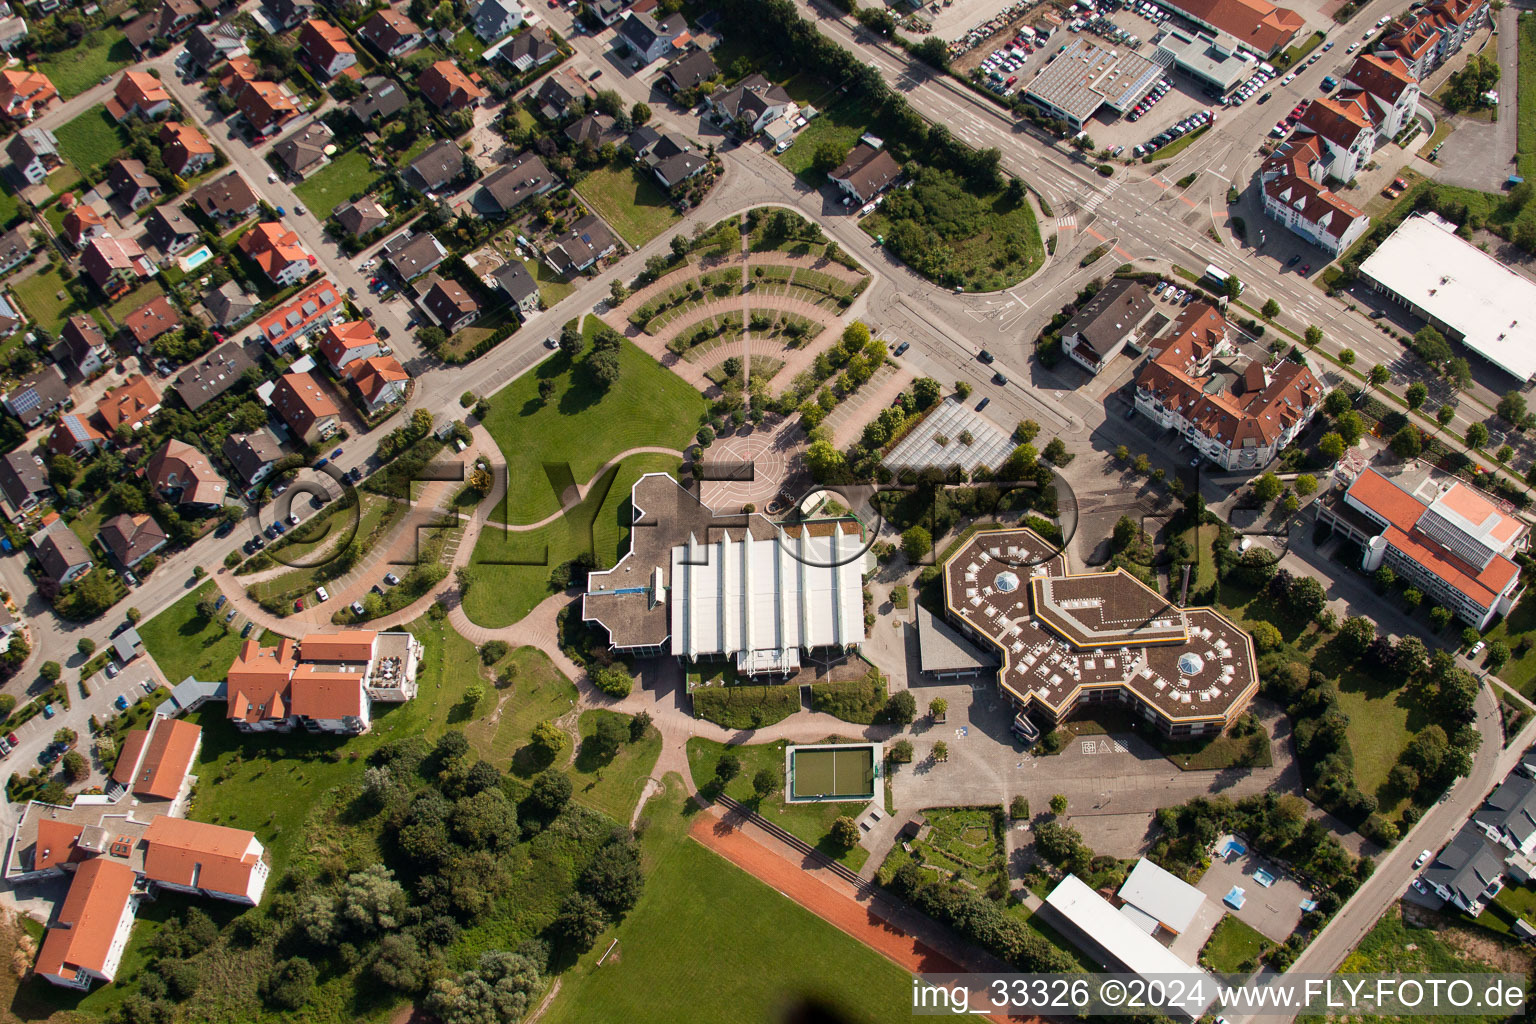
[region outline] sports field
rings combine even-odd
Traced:
[[[789,755],[791,763],[792,800],[866,799],[874,795],[874,750],[870,745],[840,748],[790,748]]]

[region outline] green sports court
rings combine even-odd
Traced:
[[[836,801],[867,801],[875,795],[879,762],[879,743],[833,746],[789,746],[786,751],[786,775],[789,781],[787,798],[791,802]]]

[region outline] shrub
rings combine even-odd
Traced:
[[[505,641],[497,639],[489,641],[480,646],[479,653],[482,663],[486,665],[491,665],[507,655],[509,651],[509,644]]]

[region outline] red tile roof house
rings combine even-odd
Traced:
[[[272,394],[272,404],[297,437],[305,444],[311,444],[334,435],[340,428],[339,410],[319,381],[311,373],[287,373],[278,380]]]
[[[182,506],[188,506],[205,511],[214,511],[222,506],[228,484],[214,469],[206,456],[195,447],[175,439],[169,439],[151,459],[147,467],[148,478],[162,496]]]
[[[1490,6],[1488,0],[1437,0],[1426,8],[1402,17],[1388,30],[1376,52],[1381,56],[1389,52],[1400,57],[1415,77],[1421,81],[1432,71],[1460,50],[1471,36],[1488,21]]]
[[[57,90],[43,73],[15,70],[0,71],[0,112],[15,123],[26,123],[58,96]]]
[[[308,63],[321,81],[327,81],[357,64],[357,56],[343,29],[319,19],[310,19],[305,21],[299,33],[298,44]]]
[[[118,428],[124,426],[135,430],[160,409],[160,396],[150,381],[140,373],[127,380],[123,385],[105,392],[97,404],[97,411],[106,428],[107,434],[114,434]]]
[[[479,85],[479,75],[467,75],[451,60],[442,60],[433,64],[418,77],[418,85],[426,99],[440,111],[454,111],[472,108],[479,105],[489,94]]]
[[[351,363],[381,354],[382,344],[376,335],[372,324],[366,321],[353,321],[330,326],[322,335],[318,347],[333,370],[339,374]]]
[[[254,641],[246,641],[227,675],[227,717],[239,730],[249,732],[287,732],[301,726],[310,730],[347,734],[365,733],[371,724],[370,700],[401,702],[415,697],[417,669],[422,650],[420,642],[407,633],[356,630],[333,633],[307,634],[298,643],[283,637],[276,647],[261,647]]]
[[[391,404],[404,401],[408,391],[411,377],[393,355],[379,355],[352,362],[347,372],[362,397],[367,415],[372,416]]]
[[[1316,136],[1293,137],[1285,141],[1262,166],[1259,174],[1266,214],[1305,239],[1335,255],[1344,251],[1368,229],[1370,220],[1368,216],[1319,183],[1323,176],[1320,144]]]
[[[1340,97],[1359,95],[1363,97],[1377,132],[1375,146],[1379,147],[1392,141],[1402,131],[1413,123],[1417,113],[1420,90],[1418,80],[1398,55],[1389,53],[1383,56],[1361,53],[1344,77]]]
[[[1197,453],[1228,472],[1263,467],[1304,430],[1321,404],[1323,387],[1305,364],[1282,358],[1270,366],[1254,359],[1241,366],[1226,360],[1237,352],[1228,340],[1228,322],[1214,306],[1202,301],[1186,306],[1168,333],[1150,343],[1155,356],[1145,364],[1136,380],[1135,405],[1138,411],[1163,428],[1174,428],[1194,445]]]
[[[135,212],[157,200],[161,193],[161,187],[157,178],[148,172],[143,162],[136,159],[119,158],[112,161],[108,169],[107,184],[115,198]]]
[[[342,293],[327,278],[323,278],[299,293],[291,300],[261,318],[256,324],[261,336],[275,355],[283,355],[308,338],[337,320],[344,314]]]
[[[82,266],[102,292],[110,299],[116,299],[127,293],[141,281],[154,275],[156,270],[136,240],[101,236],[88,241],[82,253]]]
[[[1293,134],[1303,139],[1310,135],[1318,139],[1323,179],[1330,177],[1346,183],[1353,181],[1374,150],[1375,126],[1365,103],[1358,95],[1341,99],[1322,97],[1313,101],[1304,113]]]
[[[373,14],[357,33],[367,44],[386,57],[395,58],[421,45],[423,38],[420,28],[403,13],[388,8]]]
[[[212,145],[206,137],[193,126],[174,121],[167,121],[161,126],[158,139],[162,146],[162,157],[168,169],[184,179],[193,176],[214,162],[215,157]]]
[[[270,136],[284,124],[299,114],[299,108],[282,86],[271,82],[259,81],[250,83],[244,90],[237,101],[239,111],[254,134],[259,137]]]
[[[107,438],[82,415],[74,413],[66,413],[48,437],[47,444],[50,453],[67,455],[78,458],[91,454],[107,444]]]
[[[254,226],[241,237],[238,244],[240,251],[247,255],[273,283],[279,286],[288,286],[298,283],[314,271],[317,261],[302,245],[296,233],[279,222],[264,222]]]
[[[65,899],[45,937],[35,968],[36,974],[58,986],[88,990],[94,981],[111,982],[115,977],[133,925],[138,901],[135,871],[125,863],[98,857],[78,867]]]
[[[81,203],[65,214],[62,223],[63,234],[73,247],[79,250],[90,240],[107,234],[107,221],[89,205]]]
[[[172,107],[172,98],[159,79],[144,72],[126,71],[118,81],[113,97],[106,102],[107,110],[115,120],[122,121],[130,117],[156,119],[169,113]]]

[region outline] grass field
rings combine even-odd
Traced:
[[[61,155],[84,172],[102,168],[123,152],[127,144],[126,134],[111,120],[103,105],[97,104],[55,130]]]
[[[1536,15],[1526,11],[1518,17],[1518,56],[1517,79],[1518,94],[1517,103],[1518,118],[1516,135],[1517,145],[1517,166],[1519,175],[1529,178],[1536,173]]]
[[[1508,616],[1497,621],[1495,625],[1482,635],[1486,642],[1503,641],[1512,653],[1511,658],[1498,673],[1499,678],[1529,697],[1536,692],[1536,646],[1520,655],[1520,642],[1525,639],[1536,641],[1536,602],[1518,602]],[[1464,625],[1458,622],[1456,628]]]
[[[785,742],[731,746],[695,736],[687,742],[687,751],[691,774],[697,786],[703,787],[715,778],[716,765],[727,750],[741,760],[741,771],[725,788],[726,794],[757,810],[764,817],[854,870],[860,870],[870,852],[860,844],[845,852],[834,845],[828,835],[833,822],[838,816],[859,814],[865,805],[860,801],[788,804],[784,800],[784,780]],[[777,781],[777,789],[760,802],[753,791],[752,780],[756,773],[765,768]]]
[[[140,625],[138,629],[146,648],[160,666],[172,686],[191,675],[203,680],[216,680],[224,678],[240,647],[241,641],[237,633],[225,631],[222,621],[203,620],[195,606],[202,595],[216,592],[215,583],[207,581],[166,609]]]
[[[679,459],[664,455],[636,455],[625,460],[589,491],[586,499],[563,516],[536,530],[520,532],[502,531],[494,521],[483,528],[472,557],[471,566],[477,582],[465,597],[464,609],[474,623],[498,629],[517,622],[552,592],[548,583],[553,568],[590,550],[605,568],[613,565],[627,548],[628,530],[631,519],[629,493],[634,481],[645,472],[664,471],[677,474]]]
[[[491,514],[494,520],[513,523],[533,523],[559,510],[560,504],[550,473],[563,479],[572,478],[583,485],[613,456],[632,447],[663,446],[682,450],[697,429],[706,408],[703,396],[627,340],[620,350],[621,381],[606,392],[588,377],[583,356],[574,363],[562,353],[555,354],[495,396],[485,424],[506,457],[509,478],[522,484],[512,489],[504,506]],[[556,394],[547,404],[538,398],[538,384],[547,378],[556,384]],[[589,342],[598,321],[589,318],[586,327]]]
[[[667,230],[681,219],[667,195],[648,173],[643,174],[633,165],[601,167],[587,174],[576,187],[579,194],[614,229],[632,249],[638,248]]]
[[[851,99],[843,99],[825,109],[796,136],[794,142],[777,158],[783,165],[803,180],[818,187],[826,184],[825,175],[815,170],[812,166],[816,150],[824,143],[833,142],[846,153],[866,130],[868,113]]]
[[[131,48],[121,31],[114,27],[97,30],[77,44],[65,50],[50,54],[37,63],[37,69],[47,75],[53,83],[63,99],[69,99],[96,85],[103,76],[111,74],[133,62],[134,56]]]
[[[12,190],[8,184],[0,187],[0,227],[6,227],[21,218],[21,211],[19,198]]]
[[[1201,953],[1201,962],[1215,971],[1225,973],[1237,973],[1246,961],[1257,961],[1272,945],[1266,938],[1244,922],[1229,914],[1225,914],[1212,933]]]
[[[814,1019],[794,1012],[797,1004],[815,999],[826,1008],[813,1018],[858,1022],[892,1021],[910,1016],[910,975],[686,836],[697,810],[684,798],[679,778],[668,776],[666,793],[646,804],[644,843],[646,890],[624,924],[601,938],[564,977],[561,992],[542,1019],[547,1024],[603,1020],[642,1024],[672,1024],[676,1021],[708,1021],[723,1024],[770,1024],[793,1019]],[[599,970],[595,963],[615,937],[619,946]]]
[[[618,718],[626,730],[630,727],[632,716],[602,709],[592,709],[581,714],[578,725],[580,738],[571,772],[575,798],[627,825],[632,815],[646,781],[651,775],[662,749],[662,739],[658,730],[652,725],[638,742],[624,742],[613,758],[605,760],[593,755],[583,743],[595,732],[598,721],[604,718]]]
[[[120,323],[130,314],[146,304],[165,294],[165,288],[158,279],[151,278],[109,305],[108,314]]]
[[[361,151],[353,149],[338,155],[326,166],[295,187],[294,191],[316,218],[322,220],[329,216],[335,207],[348,200],[355,194],[367,190],[376,176],[367,158]]]
[[[69,317],[82,311],[65,289],[65,278],[59,270],[55,268],[41,271],[11,284],[11,290],[31,319],[39,323],[56,335]]]
[[[463,725],[466,735],[481,754],[499,765],[510,763],[511,772],[527,777],[548,766],[528,744],[534,726],[543,721],[553,721],[571,710],[579,694],[576,688],[540,650],[529,646],[515,649],[488,670],[493,676],[510,667],[515,677],[508,688],[491,691],[481,706],[456,712],[467,719]],[[465,667],[479,664],[472,645],[452,630],[446,629],[440,673],[450,664],[463,675]],[[588,795],[577,792],[584,802]]]

